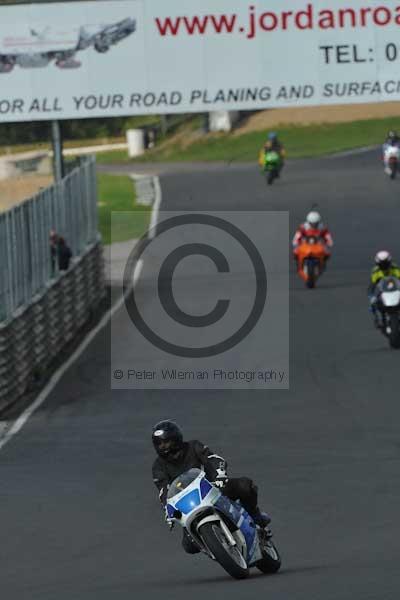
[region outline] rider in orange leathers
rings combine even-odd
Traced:
[[[324,243],[326,251],[325,262],[329,259],[331,254],[330,251],[333,245],[333,239],[329,230],[322,222],[321,215],[315,211],[311,211],[307,216],[305,222],[298,227],[295,234],[292,242],[293,248],[293,254],[296,261],[298,262],[298,249],[301,243],[306,240],[308,236],[312,235],[319,238]]]

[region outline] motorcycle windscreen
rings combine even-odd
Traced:
[[[197,479],[202,472],[201,469],[193,468],[177,477],[169,486],[167,498],[170,499],[176,495],[180,493]]]

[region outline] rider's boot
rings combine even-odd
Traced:
[[[262,528],[266,528],[271,522],[271,518],[264,512],[260,511],[260,510],[257,506],[256,510],[252,516],[256,524]]]
[[[322,269],[322,272],[325,272],[327,268],[328,262],[330,260],[331,256],[330,252],[326,251],[327,252],[324,257]]]
[[[189,554],[196,554],[201,552],[200,548],[199,547],[190,536],[185,529],[183,532],[182,545],[185,552]]]
[[[372,305],[370,307],[370,312],[372,313],[373,321],[375,328],[380,329],[382,329],[383,325],[383,324],[378,311],[376,307]]]

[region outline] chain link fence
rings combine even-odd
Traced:
[[[51,230],[64,237],[74,257],[80,256],[89,245],[96,242],[98,237],[96,172],[94,157],[86,157],[80,161],[80,165],[71,170],[64,179],[8,211],[0,214],[0,323],[10,319],[16,310],[28,304],[34,296],[42,292],[51,281],[58,276],[58,262],[52,259],[49,236]]]

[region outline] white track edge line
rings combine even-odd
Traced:
[[[62,364],[56,372],[52,376],[49,381],[33,403],[21,414],[6,433],[3,439],[0,440],[0,449],[4,447],[9,440],[20,430],[35,411],[37,410],[57,384],[62,377],[69,368],[80,356],[100,330],[105,327],[108,322],[119,308],[122,306],[124,299],[122,296],[112,307],[110,311],[106,313],[96,327],[89,332],[75,351],[66,362]]]
[[[161,205],[162,195],[160,182],[158,177],[154,177],[155,201],[153,207],[149,228],[149,239],[154,239],[156,232],[156,227],[158,220],[158,216],[160,205]]]
[[[345,151],[342,151],[331,154],[325,157],[326,159],[330,160],[339,159],[343,157],[352,156],[353,156],[380,149],[379,148],[378,144],[373,146],[367,146],[353,149]]]

